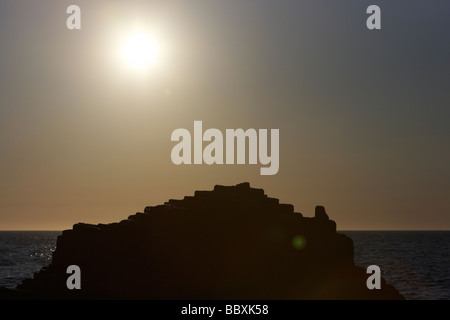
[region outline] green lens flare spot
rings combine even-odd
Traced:
[[[305,248],[306,244],[306,240],[303,236],[299,235],[295,235],[292,240],[292,244],[293,248],[297,250],[301,250]]]

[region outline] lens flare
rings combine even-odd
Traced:
[[[293,248],[297,250],[301,250],[305,248],[306,244],[306,240],[303,236],[299,235],[295,235],[292,240],[292,244]]]

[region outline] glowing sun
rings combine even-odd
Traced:
[[[120,48],[120,54],[121,58],[126,65],[131,68],[138,71],[144,71],[158,63],[159,50],[158,45],[154,37],[149,33],[142,29],[137,29],[124,36]]]

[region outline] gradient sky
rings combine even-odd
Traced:
[[[76,222],[103,223],[119,221],[147,206],[193,194],[195,190],[210,190],[217,184],[230,185],[246,181],[285,203],[291,203],[306,216],[313,216],[315,205],[323,205],[340,230],[423,229],[450,229],[450,1],[279,1],[263,0],[95,1],[1,0],[0,5],[0,230],[58,230],[71,228]],[[203,120],[203,128],[263,128],[280,130],[280,169],[276,176],[260,176],[259,165],[174,165],[171,160],[171,132],[179,127],[193,130],[193,120]],[[120,35],[137,23],[146,24],[161,43],[161,59],[150,72],[137,74],[116,59]],[[82,30],[69,32],[66,27],[66,8],[71,4],[80,5],[82,12]],[[382,30],[371,31],[366,28],[366,8],[372,4],[380,5],[382,12]]]

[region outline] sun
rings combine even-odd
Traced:
[[[171,60],[172,46],[166,30],[156,23],[149,23],[142,19],[135,18],[130,20],[125,21],[112,25],[104,39],[105,40],[104,53],[107,58],[105,61],[109,65],[108,67],[112,74],[129,79],[159,79],[166,76],[170,70],[172,59]]]
[[[143,29],[135,29],[123,37],[120,47],[120,57],[126,66],[136,71],[145,71],[158,63],[159,53],[159,48],[156,39],[147,31]]]

